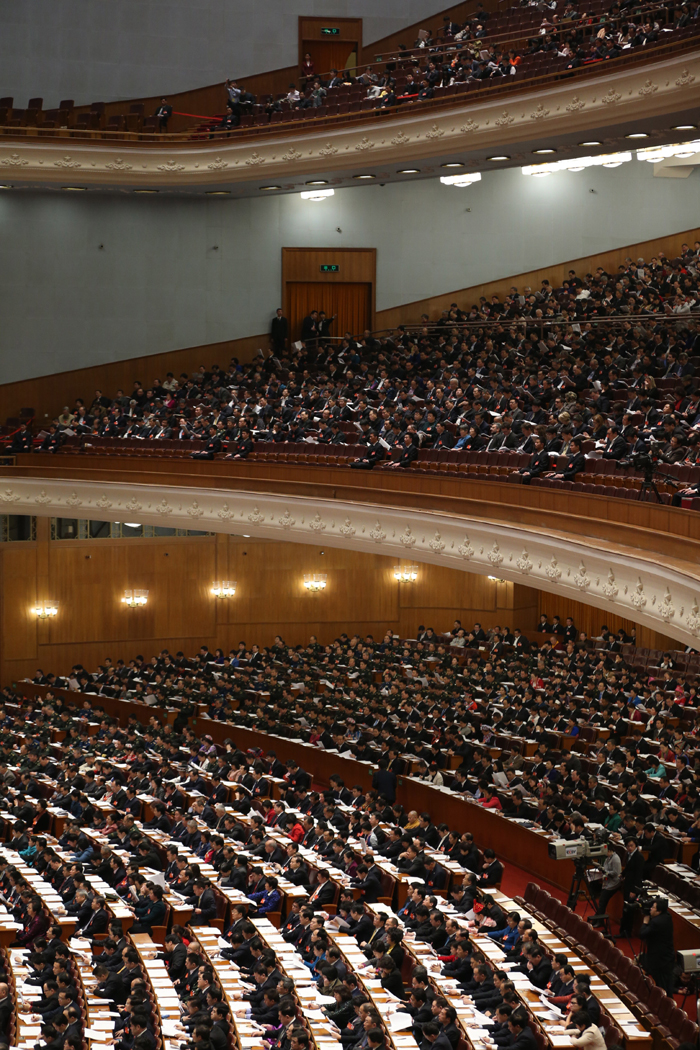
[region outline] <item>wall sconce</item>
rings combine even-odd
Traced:
[[[417,570],[417,565],[413,564],[402,566],[399,564],[393,569],[394,579],[400,583],[412,583],[416,581],[418,573]]]
[[[236,592],[236,582],[224,580],[222,581],[215,581],[211,589],[213,595],[217,598],[224,599],[233,597]]]
[[[327,584],[327,574],[313,573],[315,574],[304,574],[304,585],[307,590],[312,593],[318,593],[326,588]]]
[[[491,581],[502,584],[506,582],[505,579],[499,578],[489,575],[488,578]]]
[[[125,604],[130,608],[137,608],[144,607],[147,603],[149,590],[137,589],[126,589],[122,598],[121,602]]]
[[[52,618],[57,615],[59,603],[57,601],[49,600],[41,600],[31,611],[36,617],[42,619]]]

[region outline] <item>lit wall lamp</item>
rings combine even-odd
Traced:
[[[58,613],[59,602],[49,599],[38,602],[36,606],[32,608],[32,612],[37,618],[44,619],[55,617]]]
[[[213,594],[216,598],[225,599],[233,597],[236,592],[236,581],[221,580],[223,581],[215,581],[211,589]]]
[[[416,581],[418,573],[416,564],[402,566],[398,564],[394,569],[394,577],[397,582],[402,583],[412,583]]]
[[[502,584],[506,582],[505,579],[504,579],[489,575],[488,579],[494,582],[500,583]]]
[[[304,585],[307,590],[312,593],[318,593],[326,589],[327,583],[327,573],[314,573],[312,574],[304,574]]]
[[[143,607],[147,604],[149,591],[148,590],[138,589],[126,589],[121,601],[130,608],[138,608]]]

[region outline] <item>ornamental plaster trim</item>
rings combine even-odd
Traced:
[[[82,184],[184,186],[233,184],[272,178],[293,179],[314,171],[340,172],[359,163],[384,164],[437,157],[457,149],[461,152],[526,142],[533,135],[602,129],[635,119],[675,112],[700,105],[700,57],[684,55],[627,68],[604,78],[575,78],[542,88],[480,102],[475,98],[436,110],[407,106],[393,119],[318,129],[294,134],[277,133],[246,140],[219,140],[206,147],[184,143],[161,149],[135,144],[39,139],[0,139],[0,172],[11,172],[18,181],[63,182],[69,170]]]
[[[198,530],[236,534],[243,531],[255,538],[313,544],[383,554],[400,559],[410,551],[411,560],[490,576],[547,591],[606,610],[611,610],[695,647],[700,636],[700,576],[660,564],[658,555],[640,556],[561,535],[461,516],[356,503],[231,490],[105,482],[82,482],[35,478],[0,477],[0,509],[39,516],[75,516],[104,518],[105,508],[115,516],[126,510],[142,523],[187,528],[196,520]]]

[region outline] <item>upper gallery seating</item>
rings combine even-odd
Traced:
[[[229,95],[231,113],[225,110],[227,96],[222,86],[220,111],[209,118],[184,121],[185,137],[206,138],[249,129],[263,129],[285,123],[322,119],[336,121],[376,110],[394,110],[408,104],[436,105],[442,100],[469,101],[485,89],[516,90],[525,81],[545,77],[543,84],[563,76],[570,77],[605,63],[647,60],[664,44],[660,57],[698,34],[698,3],[625,3],[596,0],[580,10],[574,1],[527,3],[494,12],[484,11],[481,4],[463,25],[446,20],[441,32],[379,59],[375,62],[349,71],[319,71],[298,81],[299,94],[251,94],[239,83]],[[57,109],[43,110],[43,98],[31,98],[26,109],[17,108],[12,97],[0,98],[0,133],[127,138],[146,133],[150,139],[163,130],[154,112],[146,112],[146,103],[135,100],[120,113],[107,112],[104,102],[76,108],[72,99],[63,100]],[[314,79],[319,79],[322,92],[314,92]]]
[[[226,371],[217,365],[177,379],[169,373],[146,386],[137,380],[130,394],[97,391],[93,399],[79,399],[55,418],[55,430],[33,435],[30,420],[7,420],[16,430],[6,439],[8,451],[80,451],[84,453],[245,458],[345,465],[365,455],[375,433],[379,439],[371,457],[378,470],[404,469],[508,480],[637,498],[644,466],[630,455],[650,453],[668,480],[686,484],[700,480],[697,306],[699,244],[683,246],[681,257],[620,262],[616,273],[571,274],[560,288],[512,289],[508,296],[461,309],[455,304],[437,320],[387,334],[310,338],[302,351],[281,348],[244,366],[234,360]],[[541,438],[543,455],[533,463],[537,437]]]

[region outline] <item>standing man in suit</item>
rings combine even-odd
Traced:
[[[159,130],[163,132],[167,131],[167,125],[171,115],[172,115],[172,108],[165,98],[162,98],[159,106],[155,114],[159,121]]]
[[[644,916],[639,936],[644,942],[646,951],[641,962],[642,967],[670,997],[674,992],[674,968],[676,960],[673,931],[673,921],[668,912],[668,901],[664,898],[656,898],[651,907],[650,914]]]
[[[630,936],[634,917],[638,909],[637,898],[644,876],[644,857],[634,838],[631,836],[626,839],[625,844],[627,852],[627,859],[622,876],[622,885],[625,904],[622,915],[620,927],[620,936]]]
[[[273,353],[279,355],[285,351],[288,334],[288,322],[287,318],[283,316],[282,308],[277,308],[276,313],[271,322],[270,340],[272,345]]]
[[[300,339],[305,343],[314,346],[319,334],[318,323],[318,311],[313,310],[302,320],[301,334]]]

